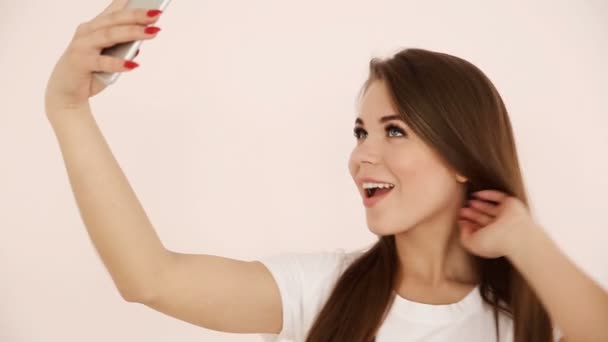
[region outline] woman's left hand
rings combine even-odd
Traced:
[[[510,255],[516,247],[518,239],[529,229],[535,229],[536,223],[532,218],[528,209],[522,201],[517,198],[496,190],[483,190],[472,194],[478,199],[468,201],[468,207],[461,208],[458,223],[461,229],[460,238],[464,247],[472,253],[485,258],[496,258]]]

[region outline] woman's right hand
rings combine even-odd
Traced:
[[[131,70],[137,65],[133,63],[128,67],[129,61],[111,56],[101,55],[102,49],[120,43],[137,40],[146,40],[156,37],[156,32],[146,33],[147,26],[156,22],[160,16],[160,11],[152,11],[145,9],[126,8],[127,0],[113,0],[111,4],[95,18],[79,25],[70,43],[56,64],[48,81],[45,96],[45,107],[47,115],[66,110],[88,107],[88,99],[105,89],[106,85],[93,75],[93,71],[112,72],[122,72]]]

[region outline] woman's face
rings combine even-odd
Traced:
[[[403,232],[435,216],[447,208],[453,207],[454,201],[461,201],[462,185],[457,182],[457,175],[451,172],[441,161],[436,153],[427,145],[399,118],[380,122],[383,117],[395,115],[399,112],[392,107],[388,91],[384,83],[380,81],[374,81],[363,96],[359,105],[359,118],[363,123],[355,123],[356,143],[349,160],[349,170],[363,199],[365,193],[360,178],[368,177],[393,184],[394,188],[372,207],[365,209],[368,227],[374,234],[382,236]]]

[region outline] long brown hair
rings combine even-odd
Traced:
[[[496,189],[518,198],[529,208],[508,113],[500,95],[488,77],[478,68],[466,60],[441,52],[410,48],[401,51],[388,59],[372,58],[369,65],[369,76],[361,89],[363,94],[373,81],[382,81],[386,84],[395,107],[408,125],[428,144],[434,148],[449,166],[467,178],[467,198],[473,192],[485,189]],[[372,342],[395,298],[394,288],[398,266],[394,235],[380,237],[376,243],[347,267],[340,277],[308,333],[307,342]],[[480,292],[483,300],[493,307],[497,338],[499,329],[498,316],[501,311],[514,320],[514,342],[550,342],[553,338],[550,318],[535,293],[523,277],[505,257],[490,259],[476,257],[480,278]]]

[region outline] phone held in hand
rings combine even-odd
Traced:
[[[144,40],[138,40],[119,44],[103,49],[101,52],[102,55],[108,55],[128,60],[132,60]],[[126,8],[134,8],[157,9],[164,11],[171,0],[129,0]],[[107,85],[113,84],[117,80],[121,73],[119,72],[110,73],[106,72],[94,72],[94,75],[102,82]]]

